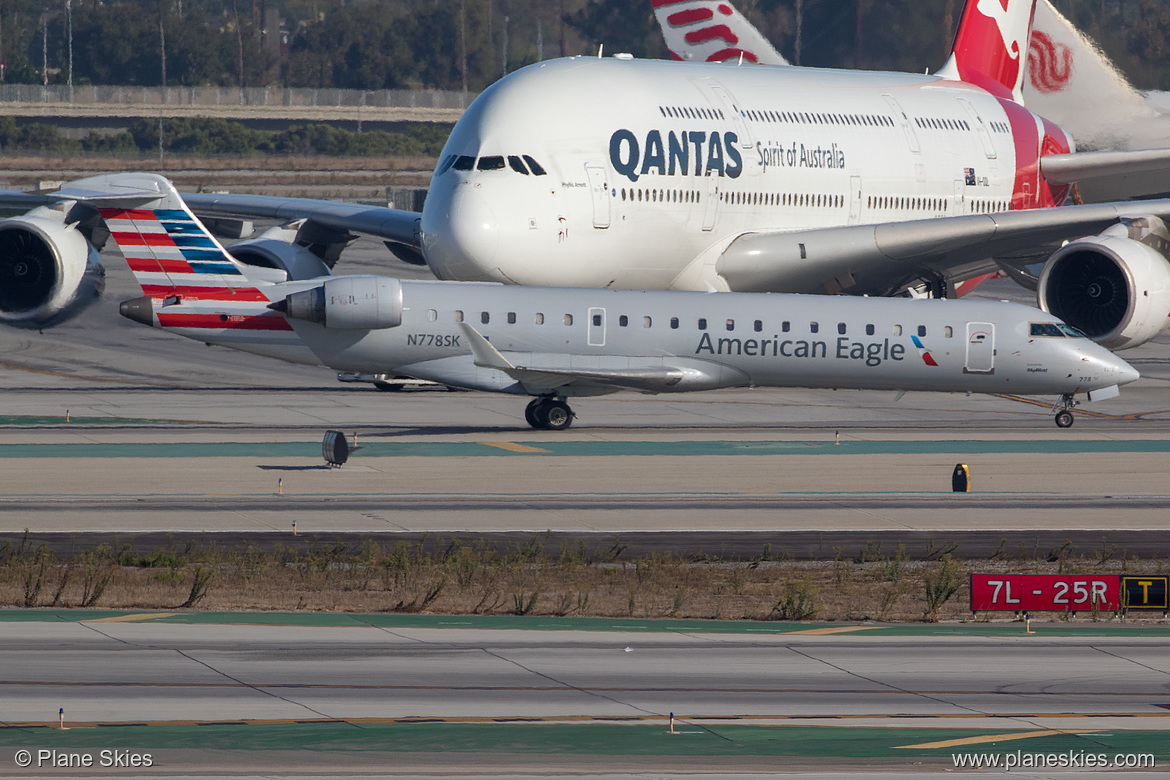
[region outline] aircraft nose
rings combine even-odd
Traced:
[[[1116,364],[1113,370],[1118,374],[1118,384],[1121,385],[1132,383],[1140,378],[1140,373],[1125,361],[1114,356],[1114,359]]]
[[[488,201],[477,188],[464,182],[428,196],[421,225],[424,251],[429,266],[439,279],[497,280],[490,272],[497,266],[496,259],[500,241],[498,220]]]

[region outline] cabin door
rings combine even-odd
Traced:
[[[967,339],[965,369],[965,373],[993,373],[995,352],[994,339],[994,323],[970,322],[967,325]]]
[[[608,228],[611,224],[610,207],[611,205],[605,168],[601,163],[591,162],[585,165],[592,197],[593,213],[593,227],[600,229]]]
[[[860,176],[850,176],[850,196],[848,222],[849,225],[858,225],[861,219],[862,199],[862,180]]]
[[[605,345],[606,321],[605,323],[606,310],[603,308],[590,308],[588,311],[587,338],[587,342],[589,346],[601,347]]]
[[[718,215],[719,202],[720,194],[716,177],[708,177],[706,180],[706,194],[702,230],[706,232],[712,231],[715,225]]]

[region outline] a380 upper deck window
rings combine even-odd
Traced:
[[[500,170],[505,169],[505,160],[503,156],[485,156],[478,159],[477,169],[481,171]]]

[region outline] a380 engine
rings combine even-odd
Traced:
[[[0,322],[13,326],[37,329],[47,327],[68,319],[99,298],[105,287],[104,267],[98,253],[77,222],[67,222],[64,211],[48,207],[39,207],[22,216],[0,220]]]
[[[1039,306],[1109,349],[1118,350],[1138,346],[1160,334],[1170,322],[1170,235],[1162,221],[1155,217],[1128,220],[1109,228],[1099,235],[1070,242],[1053,254],[1046,263],[1039,279],[1037,293]]]

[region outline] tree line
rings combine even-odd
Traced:
[[[143,0],[0,0],[0,79],[6,82],[191,86],[279,86],[358,89],[425,88],[481,90],[505,74],[538,60],[570,55],[625,51],[640,57],[669,57],[648,0]],[[920,71],[939,66],[945,58],[963,0],[738,0],[736,5],[789,60],[811,66]],[[1163,0],[1053,0],[1058,9],[1094,38],[1140,89],[1170,89],[1170,5]]]
[[[125,131],[111,134],[94,132],[76,140],[63,134],[56,126],[42,123],[18,125],[13,117],[4,116],[0,118],[0,152],[88,153],[132,156],[155,153],[160,147],[160,131],[163,146],[169,153],[195,156],[248,155],[262,154],[291,156],[438,157],[451,127],[429,123],[406,124],[401,131],[369,130],[359,133],[320,123],[298,125],[279,131],[252,129],[238,122],[211,118],[170,118],[137,120]]]

